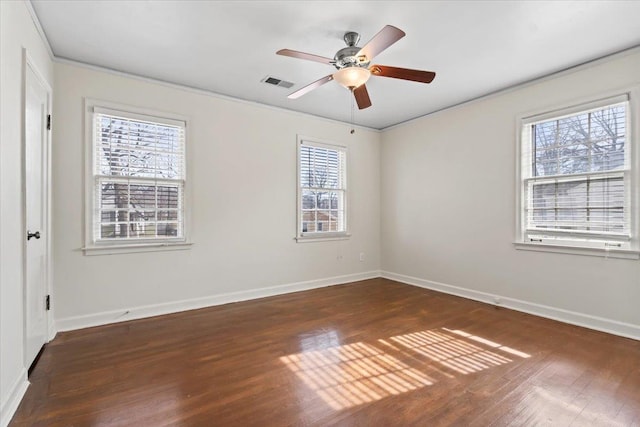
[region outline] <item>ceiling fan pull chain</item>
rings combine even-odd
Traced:
[[[355,98],[352,93],[350,97],[351,101],[351,127],[350,134],[354,134],[355,133],[354,124],[355,103]],[[353,92],[353,89],[351,89],[351,92]]]

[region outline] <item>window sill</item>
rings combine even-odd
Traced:
[[[627,259],[636,260],[640,259],[640,251],[635,250],[619,249],[612,248],[610,249],[599,248],[581,247],[561,245],[537,243],[513,242],[514,245],[517,250],[523,250],[543,252],[559,253],[589,256],[595,256],[607,258]]]
[[[299,236],[294,239],[299,243],[305,243],[314,242],[327,241],[348,240],[352,234],[344,233],[333,233],[335,234],[323,235],[309,235]]]
[[[85,256],[107,255],[133,253],[166,251],[187,250],[194,244],[190,242],[150,242],[149,243],[117,244],[94,245],[81,248]]]

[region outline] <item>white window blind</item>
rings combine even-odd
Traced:
[[[631,238],[630,221],[630,178],[628,108],[628,102],[625,97],[606,101],[597,106],[567,114],[525,121],[523,128],[523,156],[521,161],[522,179],[524,238],[530,241],[566,241],[579,246],[580,242],[606,246],[622,246]]]
[[[98,242],[133,242],[167,240],[180,240],[184,238],[185,139],[185,123],[176,121],[95,108],[93,119],[94,189],[93,241]]]
[[[299,151],[299,227],[298,234],[301,236],[326,235],[342,233],[346,233],[346,150],[342,147],[317,144],[306,141],[301,141]]]

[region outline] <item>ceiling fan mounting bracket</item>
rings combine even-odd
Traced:
[[[353,32],[349,31],[351,32],[346,32],[343,38],[348,47],[352,47],[357,45],[360,39],[360,35],[356,32]]]

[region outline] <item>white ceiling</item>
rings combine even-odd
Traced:
[[[55,56],[137,75],[188,86],[238,98],[347,122],[351,120],[351,94],[335,82],[331,82],[296,100],[287,99],[289,93],[334,71],[332,66],[276,55],[278,49],[287,48],[329,57],[346,45],[341,38],[346,31],[360,32],[362,46],[386,24],[395,25],[408,35],[375,58],[373,63],[434,71],[438,74],[430,85],[373,76],[367,84],[373,107],[355,113],[355,124],[380,129],[640,44],[640,1],[428,1],[215,1],[51,1],[31,0]],[[296,83],[288,89],[260,83],[267,75]]]

